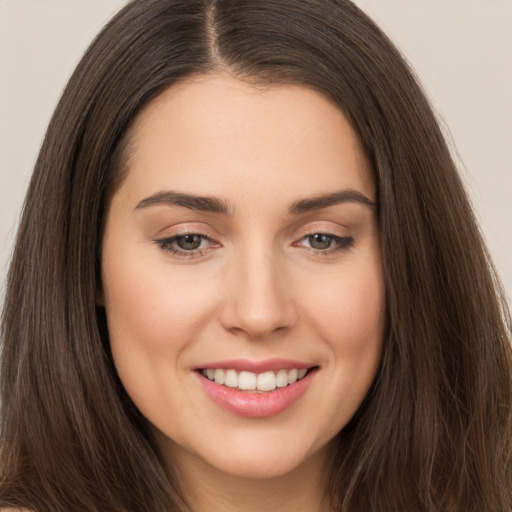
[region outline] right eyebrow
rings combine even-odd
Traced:
[[[141,200],[134,209],[137,210],[159,205],[178,206],[193,210],[216,213],[226,215],[230,215],[230,210],[229,206],[226,202],[214,197],[206,196],[202,196],[172,191],[162,191]]]

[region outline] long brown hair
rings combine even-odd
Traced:
[[[38,511],[167,511],[188,509],[172,474],[166,467],[144,419],[121,387],[111,358],[104,310],[96,304],[104,211],[107,198],[122,177],[123,161],[129,148],[128,129],[140,109],[165,89],[188,76],[222,70],[249,82],[302,84],[323,93],[338,105],[357,132],[374,169],[378,187],[379,215],[387,299],[387,326],[381,365],[373,386],[354,418],[338,435],[335,462],[329,470],[328,496],[334,510],[375,512],[416,511],[512,511],[512,371],[510,314],[469,204],[435,117],[412,72],[389,40],[363,12],[346,0],[134,0],[118,13],[94,41],[71,78],[52,119],[38,159],[26,199],[9,276],[2,321],[0,477],[0,506],[15,505]]]

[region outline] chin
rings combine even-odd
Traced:
[[[253,452],[237,454],[215,461],[217,469],[228,475],[235,477],[249,479],[274,479],[283,477],[294,472],[308,459],[296,453],[289,453],[275,452],[274,454],[262,453],[261,449],[259,454]]]
[[[330,441],[326,440],[324,444],[315,439],[309,439],[297,432],[293,433],[288,431],[285,436],[282,432],[270,429],[264,431],[240,432],[236,433],[232,432],[223,439],[221,435],[215,443],[211,440],[191,446],[185,443],[178,445],[173,442],[171,448],[173,452],[172,457],[178,462],[186,459],[190,462],[194,461],[190,467],[197,468],[201,466],[211,472],[228,477],[263,480],[284,478],[313,465],[325,466],[330,448]]]

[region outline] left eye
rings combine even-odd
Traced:
[[[316,233],[307,236],[300,240],[300,245],[317,251],[339,250],[351,247],[353,243],[353,237],[342,237],[321,233]]]
[[[331,247],[331,246],[334,241],[333,237],[325,234],[315,234],[313,235],[309,235],[307,238],[310,247],[317,250],[325,250]]]

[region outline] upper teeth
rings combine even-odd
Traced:
[[[233,369],[206,369],[201,372],[209,379],[217,384],[244,390],[273,391],[277,387],[282,388],[303,378],[307,372],[307,369],[291,369],[289,370],[283,369],[276,372],[270,371],[258,374],[247,371],[242,371],[238,372]]]

